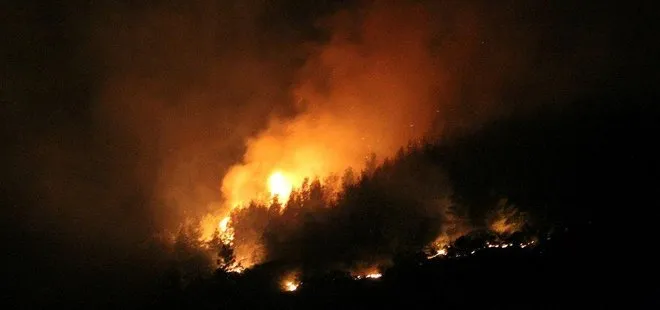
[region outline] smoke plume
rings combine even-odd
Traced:
[[[340,11],[318,21],[317,26],[327,34],[327,40],[305,44],[306,62],[296,73],[291,92],[295,110],[294,116],[270,118],[268,127],[246,142],[246,150],[241,163],[230,168],[221,183],[226,209],[248,205],[251,200],[267,201],[276,193],[285,204],[288,196],[269,188],[269,178],[275,174],[290,188],[300,187],[309,178],[325,179],[340,175],[349,167],[357,171],[365,169],[372,153],[380,164],[409,143],[427,139],[435,141],[473,130],[486,122],[520,111],[536,110],[562,96],[572,96],[578,89],[570,83],[578,82],[584,88],[595,81],[580,82],[581,77],[571,73],[571,79],[563,79],[561,70],[568,66],[600,71],[602,64],[597,60],[588,60],[585,50],[605,43],[598,38],[589,40],[574,48],[560,46],[570,49],[574,56],[554,60],[551,55],[555,46],[545,46],[541,39],[553,33],[541,23],[557,12],[541,12],[542,6],[530,8],[514,3],[498,6],[485,3],[458,4],[446,2],[366,1],[355,7]],[[388,238],[361,245],[361,250],[382,258],[389,257],[398,251],[392,243],[422,246],[416,238],[422,238],[424,242],[457,237],[451,230],[466,231],[465,227],[443,228],[443,218],[449,226],[461,221],[443,213],[450,201],[427,208],[432,201],[448,199],[451,185],[437,180],[427,180],[443,185],[432,195],[410,192],[424,208],[396,203],[403,195],[402,185],[393,183],[379,188],[383,200],[368,202],[380,206],[390,203],[404,209],[379,207],[372,213],[364,203],[361,210],[356,204],[341,210],[350,218],[360,213],[367,221],[355,226],[327,226],[317,239],[331,242],[332,236],[350,235],[357,240],[365,227],[396,231],[396,242]],[[261,259],[277,259],[281,253],[305,252],[313,242],[295,243],[303,236],[313,235],[309,231],[294,228],[297,224],[283,220],[266,220],[266,216],[256,216],[264,220],[247,237],[236,239],[237,255],[250,265]],[[428,231],[410,235],[407,230],[416,231],[414,227],[425,227],[425,220],[435,221],[435,236]],[[390,214],[382,216],[400,217],[403,223],[379,221],[376,213]],[[269,250],[263,250],[264,235],[277,235],[280,241],[268,244]],[[333,223],[351,222],[342,216],[326,214]],[[407,173],[412,174],[418,169],[433,169],[421,161]],[[540,14],[539,22],[520,17],[526,14]],[[293,260],[312,261],[312,257],[286,257]],[[338,245],[333,251],[352,253]],[[400,175],[403,185],[410,176]],[[345,238],[346,244],[357,243]],[[400,223],[406,229],[396,230]],[[267,222],[279,229],[268,228]],[[324,252],[316,247],[313,253]],[[319,256],[331,257],[333,252]],[[263,258],[263,252],[273,257]],[[439,171],[438,178],[443,178],[443,172]]]
[[[324,21],[323,29],[330,33],[329,41],[310,47],[311,54],[297,75],[297,85],[293,88],[298,112],[292,119],[272,119],[268,128],[248,141],[243,163],[230,169],[223,182],[223,193],[231,205],[248,202],[255,194],[265,192],[268,175],[280,169],[295,186],[300,186],[304,178],[325,177],[332,173],[340,173],[347,168],[362,169],[369,155],[390,156],[409,141],[421,138],[430,128],[435,115],[439,86],[434,74],[438,69],[428,47],[430,43],[429,18],[421,7],[376,5],[366,10],[343,12]]]

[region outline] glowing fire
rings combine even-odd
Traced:
[[[445,256],[449,253],[448,252],[446,248],[438,248],[440,249],[436,249],[436,252],[432,255],[426,257],[429,259],[431,259],[440,256]]]
[[[245,268],[239,265],[235,265],[228,267],[226,270],[227,272],[240,274],[245,271]]]
[[[277,196],[280,202],[286,202],[291,194],[293,187],[292,183],[281,171],[277,171],[272,173],[268,179],[268,188],[271,194],[271,198]]]
[[[229,216],[225,216],[220,222],[218,226],[220,234],[221,241],[225,244],[230,246],[233,242],[234,238],[234,230],[232,226],[231,225],[231,217]]]
[[[380,279],[382,276],[382,274],[378,272],[374,273],[370,273],[365,275],[360,275],[354,276],[354,279],[358,280],[363,279]]]
[[[431,245],[431,251],[427,252],[428,255],[427,258],[430,259],[440,256],[447,256],[448,254],[448,250],[449,244],[451,240],[450,239],[446,234],[441,234]]]
[[[298,280],[299,274],[298,272],[292,272],[287,274],[286,274],[282,280],[281,279],[280,285],[283,291],[290,292],[296,291],[299,287],[303,283]]]
[[[367,278],[374,279],[378,279],[382,277],[382,274],[380,273],[370,273],[372,274],[368,274],[364,277]]]
[[[292,281],[285,281],[284,284],[284,290],[289,292],[297,290],[297,289],[300,284]]]
[[[356,271],[352,271],[351,273],[354,279],[358,280],[363,279],[378,279],[382,277],[382,273],[380,271],[378,267],[367,267],[369,268],[361,269]]]

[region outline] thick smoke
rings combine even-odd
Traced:
[[[319,21],[316,25],[330,36],[325,42],[305,44],[309,55],[303,67],[297,71],[296,83],[291,90],[297,113],[294,117],[271,118],[268,128],[247,141],[247,148],[242,163],[232,168],[224,178],[222,191],[230,206],[247,202],[266,191],[266,179],[275,170],[282,170],[295,185],[300,185],[305,177],[322,177],[343,171],[346,167],[363,168],[366,156],[373,152],[381,159],[391,155],[409,141],[425,137],[434,139],[473,130],[484,123],[516,112],[535,111],[541,106],[561,101],[598,84],[597,75],[607,73],[604,62],[608,57],[608,37],[588,35],[592,29],[581,29],[583,33],[571,34],[572,38],[563,38],[551,22],[559,17],[559,8],[548,4],[524,5],[513,2],[504,5],[484,3],[459,4],[450,2],[365,1],[355,8],[341,11]],[[593,28],[603,31],[604,25],[592,24]],[[567,19],[565,27],[575,21]]]
[[[153,238],[163,232],[171,232],[187,220],[221,208],[220,181],[227,168],[239,159],[244,150],[243,141],[263,128],[271,114],[288,113],[288,88],[301,55],[292,48],[308,34],[293,29],[294,22],[277,17],[292,8],[285,3],[270,6],[260,1],[161,1],[140,4],[130,1],[73,1],[63,4],[34,2],[2,5],[3,38],[1,79],[3,163],[2,186],[11,214],[3,219],[3,227],[10,232],[12,262],[23,268],[13,268],[9,281],[19,289],[36,293],[35,301],[66,302],[93,299],[100,303],[124,298],[112,294],[148,288],[169,256]]]
[[[293,119],[273,119],[268,129],[248,141],[244,163],[231,169],[223,182],[223,192],[231,205],[255,199],[255,193],[264,192],[268,175],[275,170],[282,170],[295,186],[299,186],[306,177],[326,177],[331,173],[339,173],[348,167],[360,170],[371,153],[381,156],[389,156],[408,141],[421,138],[430,128],[435,114],[434,102],[438,100],[438,83],[434,76],[438,69],[428,47],[431,42],[428,17],[422,7],[377,6],[355,12],[344,12],[324,21],[324,29],[330,33],[329,41],[313,47],[304,67],[298,73],[298,83],[293,90],[299,112]]]
[[[326,41],[308,45],[309,55],[296,76],[297,81],[291,90],[298,114],[292,117],[271,119],[268,128],[247,141],[247,148],[242,163],[231,168],[223,180],[222,190],[229,208],[248,204],[251,199],[269,200],[267,179],[273,172],[281,173],[296,187],[301,186],[306,178],[324,178],[341,174],[348,166],[358,171],[364,169],[371,153],[380,161],[393,157],[399,148],[412,141],[443,139],[473,130],[486,122],[517,112],[533,111],[562,97],[574,96],[578,85],[584,89],[597,82],[574,73],[561,72],[567,68],[591,70],[591,74],[603,71],[601,60],[588,58],[591,49],[606,43],[602,38],[586,38],[578,46],[546,45],[543,39],[557,35],[544,22],[556,18],[553,6],[528,7],[511,2],[504,5],[390,1],[364,1],[356,8],[341,11],[319,21],[316,25],[329,34]],[[349,219],[360,214],[365,222],[355,226],[339,224],[352,221],[330,213],[311,217],[328,216],[335,225],[319,226],[328,231],[320,232],[316,241],[297,242],[314,234],[304,229],[295,229],[297,223],[279,219],[276,230],[263,223],[256,225],[248,237],[236,239],[237,255],[249,265],[260,259],[279,259],[283,252],[289,260],[316,261],[310,257],[291,257],[289,253],[323,253],[321,249],[307,249],[319,240],[337,244],[331,252],[318,255],[328,258],[335,252],[354,253],[338,244],[357,244],[362,235],[378,231],[391,237],[361,244],[361,251],[375,255],[380,260],[393,255],[400,250],[391,244],[423,246],[416,237],[428,242],[433,230],[438,242],[454,239],[468,228],[462,220],[448,213],[450,184],[436,180],[426,180],[442,184],[434,194],[403,190],[397,183],[375,188],[365,185],[368,191],[379,192],[382,200],[359,203],[347,202],[351,207],[339,208]],[[434,221],[435,227],[424,233],[414,227],[425,227],[425,220]],[[430,169],[422,161],[410,167],[409,175],[418,169]],[[400,218],[399,222],[378,221],[378,213],[385,217]],[[420,201],[403,203],[400,199],[407,195]],[[571,57],[554,58],[554,52],[568,53]],[[402,185],[413,181],[402,172]],[[270,238],[267,251],[263,249],[264,238]],[[345,239],[334,239],[329,236],[347,236]],[[388,202],[398,207],[385,208]],[[240,225],[248,231],[251,225]],[[536,14],[537,20],[526,17]],[[444,199],[444,204],[433,203]],[[426,207],[415,207],[417,202]]]
[[[285,65],[295,60],[286,31],[277,33],[259,24],[265,9],[259,2],[225,2],[203,1],[170,6],[166,5],[134,13],[133,8],[107,21],[107,29],[101,28],[99,32],[104,58],[112,65],[103,86],[99,107],[95,112],[105,129],[135,150],[136,171],[142,182],[153,189],[151,200],[163,224],[170,227],[183,218],[196,216],[220,208],[219,180],[229,165],[237,159],[243,150],[243,141],[264,126],[270,113],[282,110],[287,100],[287,84],[293,71]]]

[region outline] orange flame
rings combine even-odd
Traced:
[[[299,281],[299,273],[297,272],[290,272],[283,277],[280,283],[281,288],[283,291],[290,292],[296,291],[300,286],[303,283]]]
[[[276,172],[272,173],[268,179],[268,187],[272,197],[276,197],[283,203],[287,201],[293,189],[293,185],[289,179],[283,173],[279,171],[274,171]]]

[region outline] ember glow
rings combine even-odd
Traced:
[[[458,251],[451,245],[447,245],[440,249],[437,249],[435,253],[431,255],[427,256],[427,259],[444,258],[459,258],[471,255],[477,255],[480,251],[488,249],[527,249],[532,248],[538,244],[535,240],[530,240],[528,241],[515,242],[493,241],[487,241],[481,246],[474,248],[469,249],[468,251]]]
[[[369,279],[373,280],[380,279],[383,275],[379,267],[373,266],[374,267],[370,267],[362,269],[357,269],[356,271],[352,271],[351,274],[353,278],[353,279],[358,280],[365,279]]]
[[[437,249],[432,255],[426,257],[429,259],[431,259],[440,256],[445,256],[449,253],[448,252],[446,248],[439,248],[441,249]]]
[[[373,279],[378,279],[382,277],[382,274],[380,273],[370,273],[372,274],[368,274],[364,277],[366,278]]]
[[[285,275],[282,279],[280,283],[281,289],[286,292],[291,292],[296,291],[299,287],[303,283],[299,281],[299,273],[295,272],[293,272]]]

